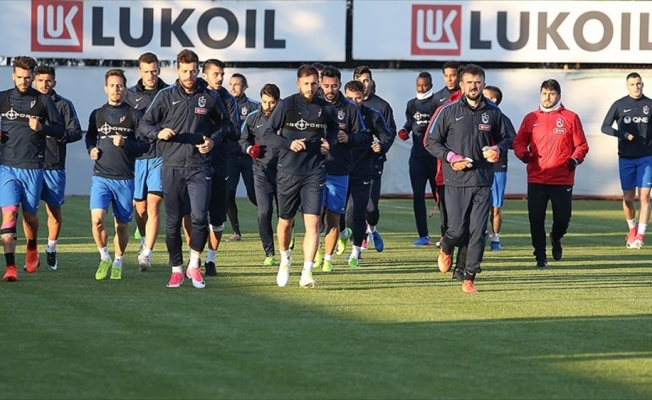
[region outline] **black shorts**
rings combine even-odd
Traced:
[[[322,207],[322,194],[324,187],[325,177],[324,173],[313,175],[291,175],[279,171],[277,175],[278,205],[279,217],[286,220],[291,219],[295,216],[300,206],[304,214],[320,215]]]
[[[212,175],[211,196],[209,211],[209,221],[212,226],[216,227],[226,222],[229,176],[223,173],[217,173]]]

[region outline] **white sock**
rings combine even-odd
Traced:
[[[216,251],[214,250],[209,249],[207,250],[206,259],[206,263],[211,262],[215,263],[216,257]]]
[[[645,235],[647,227],[647,224],[640,224],[639,222],[638,226],[638,230],[637,234],[641,235]]]
[[[289,260],[290,256],[290,250],[285,250],[287,251],[280,251],[282,261],[286,261]]]
[[[199,258],[200,254],[199,253],[195,251],[191,251],[191,253],[189,261],[188,268],[198,268],[199,264]]]
[[[355,246],[355,244],[352,248],[351,256],[349,257],[354,258],[358,258],[358,257],[360,253],[360,246]]]
[[[144,247],[142,252],[143,256],[147,257],[151,256],[152,252],[152,250],[146,247]]]
[[[303,270],[304,271],[308,272],[312,271],[313,265],[314,263],[311,261],[304,261]]]
[[[349,229],[344,229],[344,230],[339,233],[341,234],[339,234],[342,239],[347,239],[349,236]]]
[[[100,248],[98,248],[101,258],[102,261],[107,260],[111,260],[110,253],[109,255],[108,247],[104,246],[106,247]]]
[[[46,251],[49,252],[56,252],[56,248],[58,240],[52,240],[48,239],[48,242]]]
[[[122,268],[123,260],[123,256],[118,256],[116,255],[114,260],[113,262],[113,266],[120,268]]]
[[[636,220],[635,218],[633,219],[627,219],[628,228],[631,229],[635,227],[636,227]]]
[[[376,232],[376,225],[368,225],[368,232],[372,232],[370,233]]]
[[[139,241],[139,243],[140,247],[144,247],[145,245],[145,238],[146,237],[142,236]]]
[[[172,268],[172,272],[175,273],[183,273],[183,269],[182,266],[173,266]]]
[[[492,238],[492,242],[499,242],[500,240],[499,233],[495,233],[495,231]]]
[[[331,255],[333,254],[327,254],[325,255],[324,256],[324,261],[332,261],[333,256]]]

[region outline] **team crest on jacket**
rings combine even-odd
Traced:
[[[320,117],[322,113],[322,108],[319,108],[317,111],[317,117]]]
[[[562,127],[564,127],[564,121],[561,117],[556,120],[556,124],[557,128],[553,129],[553,133],[558,134],[564,134],[566,133],[566,129]]]
[[[124,121],[126,118],[126,116],[121,116],[123,117],[120,117],[119,123],[125,122]]]
[[[631,118],[630,116],[626,116],[623,118],[623,122],[626,124],[630,124],[631,122]]]
[[[204,107],[206,104],[206,99],[203,95],[199,97],[198,102],[198,106],[200,107]]]
[[[649,113],[649,108],[646,104],[643,108],[643,113],[644,115],[648,115]]]
[[[33,108],[35,106],[36,102],[36,100],[32,100],[30,104],[30,108]]]
[[[344,120],[345,116],[345,111],[343,110],[339,110],[337,114],[338,121],[339,120]]]
[[[248,108],[247,106],[243,106],[241,109],[241,115],[243,116],[247,116],[248,112]]]
[[[481,119],[483,124],[487,124],[489,121],[489,117],[487,113],[483,113],[481,116]]]

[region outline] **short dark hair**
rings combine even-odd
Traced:
[[[266,83],[263,87],[260,92],[260,96],[266,95],[271,97],[278,101],[280,98],[280,90],[277,85],[270,83]]]
[[[496,86],[486,85],[488,86],[485,86],[484,90],[487,90],[491,92],[492,96],[496,98],[496,100],[495,104],[498,105],[501,103],[503,95],[502,96],[502,91]]]
[[[451,68],[453,68],[457,70],[461,67],[461,63],[460,63],[457,61],[448,61],[444,63],[442,67],[442,73],[445,73],[445,70]]]
[[[354,69],[353,76],[353,78],[356,79],[360,77],[361,75],[365,74],[369,74],[370,79],[372,79],[372,73],[369,67],[367,66],[359,66]]]
[[[123,81],[123,85],[126,86],[127,84],[127,79],[125,75],[124,70],[120,69],[111,69],[106,72],[105,77],[105,85],[107,84],[108,80],[108,78],[112,76],[116,76],[121,77]]]
[[[430,73],[426,71],[423,71],[419,73],[418,78],[420,78],[429,79],[432,84],[432,77]]]
[[[55,72],[55,68],[51,66],[45,65],[38,65],[34,70],[34,74],[37,75],[46,75],[44,74],[51,75],[53,79],[54,78],[56,77]]]
[[[326,66],[323,64],[319,62],[316,62],[312,64],[313,67],[317,69],[318,72],[324,71],[323,70]]]
[[[303,64],[298,68],[297,73],[297,79],[301,78],[301,77],[313,75],[318,78],[319,78],[319,73],[317,69],[317,68],[312,65],[307,64]]]
[[[31,57],[27,56],[18,56],[13,59],[13,69],[14,71],[18,68],[32,71],[33,72],[37,64],[35,59]]]
[[[550,79],[543,81],[541,85],[540,90],[546,89],[550,91],[555,91],[559,94],[561,94],[561,88],[559,82],[554,79]]]
[[[628,80],[632,78],[635,78],[642,79],[639,73],[635,72],[632,72],[627,75],[626,80]]]
[[[176,63],[177,61],[177,68],[180,63],[195,63],[199,66],[199,59],[197,55],[194,51],[187,49],[183,49],[178,53]]]
[[[484,81],[485,77],[485,72],[483,68],[475,64],[465,64],[458,72],[458,76],[461,83],[463,75],[468,74],[475,76],[481,76]]]
[[[139,56],[138,61],[138,65],[143,64],[147,64],[156,63],[157,67],[159,66],[159,60],[157,56],[154,53],[150,52],[146,52]]]
[[[243,74],[239,73],[235,73],[230,77],[235,78],[240,78],[242,82],[243,86],[244,86],[248,87],[248,83],[246,78]]]
[[[331,65],[330,65],[326,67],[325,67],[322,72],[322,78],[325,77],[337,78],[340,82],[341,80],[341,73],[338,69]]]
[[[364,92],[364,86],[361,82],[354,80],[350,80],[352,81],[347,82],[345,86],[345,91],[347,90],[353,92],[365,93]]]
[[[206,71],[209,66],[213,66],[221,68],[223,71],[226,67],[226,65],[223,61],[216,59],[209,59],[205,61],[203,65],[202,72],[206,72]]]

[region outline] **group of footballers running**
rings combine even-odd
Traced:
[[[353,79],[344,84],[339,69],[319,64],[303,65],[297,71],[297,92],[282,99],[277,85],[266,83],[260,91],[260,104],[246,96],[247,80],[241,73],[232,75],[231,93],[223,86],[225,63],[210,58],[201,65],[195,52],[186,49],[177,54],[177,81],[169,86],[160,79],[159,58],[147,52],[138,59],[140,80],[129,89],[123,69],[111,69],[105,73],[106,104],[91,113],[84,143],[94,164],[90,196],[92,234],[101,256],[95,279],[120,279],[129,233],[127,225],[134,214],[141,240],[138,262],[141,272],[151,268],[151,256],[158,233],[160,204],[165,203],[166,217],[165,239],[172,273],[167,287],[180,287],[186,276],[197,289],[205,287],[199,256],[208,245],[203,274],[216,276],[216,257],[228,213],[235,231],[230,240],[240,240],[233,183],[243,171],[252,170],[249,180],[243,172],[250,200],[257,206],[259,230],[267,267],[277,264],[272,225],[274,202],[278,209],[277,233],[280,256],[277,285],[288,285],[292,263],[293,229],[296,212],[302,212],[305,229],[303,244],[304,262],[298,286],[314,288],[313,268],[333,271],[333,254],[343,255],[348,239],[352,244],[347,266],[358,267],[362,249],[369,245],[382,252],[385,244],[376,228],[379,220],[378,204],[383,167],[395,137],[413,141],[409,164],[418,237],[415,246],[429,245],[424,188],[429,181],[441,214],[438,266],[444,274],[453,268],[453,250],[458,248],[453,277],[461,281],[463,292],[477,292],[474,283],[484,252],[488,217],[492,226],[491,250],[500,251],[501,208],[506,184],[507,152],[513,147],[516,157],[527,164],[529,220],[537,268],[547,268],[545,217],[548,202],[552,202],[553,222],[550,238],[554,260],[562,259],[561,241],[570,223],[575,167],[583,161],[589,149],[579,118],[561,104],[561,87],[556,80],[545,80],[540,87],[540,107],[526,116],[517,132],[498,106],[503,96],[499,88],[485,85],[484,69],[472,64],[445,63],[442,70],[446,86],[435,94],[430,73],[422,72],[416,79],[416,97],[406,104],[406,123],[397,131],[391,106],[376,94],[371,70],[363,65],[354,70]],[[81,128],[72,103],[55,92],[55,68],[37,65],[32,57],[13,58],[14,88],[0,93],[2,136],[0,144],[0,205],[2,209],[2,238],[6,262],[5,281],[17,281],[15,255],[17,214],[21,203],[27,246],[24,270],[33,274],[40,264],[37,242],[39,200],[45,200],[48,217],[47,265],[57,270],[56,246],[61,226],[61,207],[64,201],[66,144],[82,139]],[[652,181],[652,153],[638,154],[650,145],[650,100],[643,95],[640,75],[633,73],[627,76],[629,95],[615,103],[604,121],[603,132],[620,137],[619,151],[625,210],[630,230],[627,247],[641,248],[649,215],[649,202],[642,200],[638,226],[633,201],[637,187],[647,199]],[[115,225],[114,254],[111,259],[104,217],[112,204]],[[184,274],[181,228],[190,250]]]

